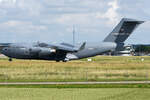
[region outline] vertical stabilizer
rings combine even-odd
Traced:
[[[139,21],[134,19],[124,18],[120,21],[120,22],[115,28],[104,40],[104,42],[108,42],[123,43],[131,34],[140,24],[144,23],[144,21]]]

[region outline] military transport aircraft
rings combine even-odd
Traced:
[[[143,21],[139,21],[134,19],[124,18],[120,21],[120,22],[115,28],[102,42],[92,43],[87,43],[85,42],[79,46],[66,43],[55,44],[43,43],[35,43],[31,44],[15,43],[0,43],[0,53],[1,53],[9,57],[9,61],[12,61],[12,58],[21,59],[29,59],[46,60],[53,60],[58,62],[60,61],[67,62],[65,61],[80,59],[94,56],[107,52],[113,51],[120,50],[123,48],[124,44],[124,42],[137,27],[139,25],[145,22]]]

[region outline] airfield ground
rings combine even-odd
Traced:
[[[64,89],[50,88],[1,88],[0,91],[0,100],[149,100],[150,89],[140,88],[133,88],[135,89],[129,88],[103,88],[95,89],[97,88],[92,89],[86,88],[82,89],[78,88],[73,89],[71,88]]]
[[[87,62],[87,59],[80,60],[76,61],[66,62],[68,63],[59,62],[61,63],[50,61],[44,61],[38,60],[40,61],[32,60],[13,60],[13,62],[9,62],[7,58],[1,58],[0,61],[0,81],[3,82],[31,82],[45,82],[54,81],[58,82],[75,81],[122,81],[133,81],[150,80],[150,57],[113,57],[100,56],[92,58],[93,62]]]
[[[150,80],[150,57],[113,57],[100,56],[92,58],[92,62],[87,62],[87,59],[86,59],[64,63],[62,62],[59,63],[47,61],[25,60],[15,60],[9,63],[7,58],[0,58],[0,81],[3,82],[50,82],[54,81],[59,82],[64,82],[68,81],[72,82],[76,81],[80,82],[84,82],[113,81],[145,81]],[[150,86],[149,82],[144,84],[102,84],[88,85],[90,84],[84,85],[77,84],[71,85],[0,85],[0,100],[149,100],[150,96]]]

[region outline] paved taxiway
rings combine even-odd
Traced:
[[[64,84],[77,85],[75,84],[79,85],[77,84],[84,84],[82,85],[86,84],[84,85],[89,84],[89,85],[92,84],[90,85],[95,84],[150,84],[150,81],[120,81],[116,82],[0,82],[0,85],[55,85]]]

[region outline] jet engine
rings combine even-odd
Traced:
[[[39,57],[42,57],[51,55],[52,53],[56,53],[56,50],[55,49],[47,48],[41,48],[41,51],[39,53]]]
[[[33,54],[38,53],[42,50],[39,48],[29,48],[30,55],[31,54]]]

